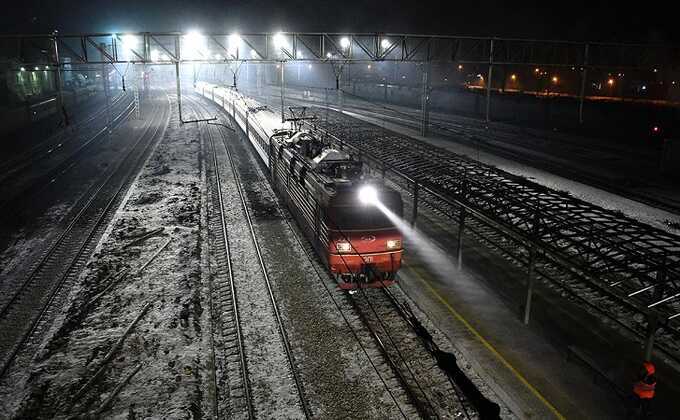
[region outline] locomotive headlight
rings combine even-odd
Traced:
[[[387,240],[386,247],[387,245],[387,249],[396,249],[401,248],[402,244],[402,241],[398,239],[393,239],[395,240]]]
[[[338,252],[342,253],[345,252],[350,252],[351,250],[351,244],[348,242],[337,242],[336,241],[335,246]]]
[[[375,204],[378,200],[378,196],[377,191],[374,186],[367,185],[360,188],[358,193],[359,199],[362,203],[367,205],[370,204]]]

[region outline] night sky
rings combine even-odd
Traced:
[[[576,2],[546,1],[538,2],[489,0],[433,2],[419,0],[407,1],[370,0],[359,2],[322,0],[318,1],[296,1],[168,0],[164,1],[124,0],[55,1],[19,0],[4,8],[1,31],[5,33],[17,32],[32,33],[58,29],[62,32],[169,31],[197,29],[202,31],[230,32],[314,31],[325,32],[394,32],[580,40],[660,42],[679,42],[680,38],[675,24],[676,16],[659,3],[649,2],[630,6],[625,2]]]

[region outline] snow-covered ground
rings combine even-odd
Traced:
[[[165,137],[149,159],[80,278],[80,283],[72,290],[63,312],[57,319],[31,366],[29,381],[18,385],[3,400],[14,402],[13,417],[47,417],[73,415],[97,416],[104,412],[110,417],[124,418],[130,415],[184,417],[200,412],[205,351],[203,328],[205,324],[201,292],[201,265],[199,241],[200,189],[199,140],[190,129],[180,128],[175,116]],[[162,228],[156,234],[143,241],[135,242],[141,235]],[[124,404],[108,399],[117,396]]]
[[[195,418],[212,416],[212,325],[208,281],[214,273],[208,220],[210,151],[196,124],[180,125],[174,108],[169,127],[137,177],[61,309],[55,313],[53,325],[37,346],[38,350],[20,380],[1,387],[0,416],[10,418],[84,417],[127,418]],[[227,140],[235,156],[236,166],[268,272],[304,390],[314,417],[387,419],[401,416],[397,404],[409,405],[405,400],[394,401],[372,363],[385,364],[366,330],[346,306],[339,304],[335,286],[306,246],[294,223],[270,186],[251,147],[242,138],[231,134]],[[268,327],[272,309],[263,303],[268,299],[247,244],[249,237],[236,195],[235,180],[229,173],[226,155],[221,154],[219,164],[232,210],[226,216],[236,258],[237,293],[243,306],[243,323],[256,412],[260,418],[301,417],[297,395],[288,376],[276,372],[288,362],[280,357],[278,331]],[[465,362],[464,369],[485,392],[491,392]],[[440,341],[442,348],[455,352],[455,345]],[[388,386],[399,386],[393,379]],[[425,313],[418,316],[427,323]],[[505,407],[504,416],[512,416]]]

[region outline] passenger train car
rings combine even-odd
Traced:
[[[220,105],[229,113],[248,139],[268,169],[272,184],[285,200],[301,228],[333,275],[342,289],[353,289],[363,287],[385,287],[395,283],[395,273],[400,269],[403,251],[401,233],[375,203],[378,202],[400,218],[403,208],[400,194],[384,185],[380,179],[370,177],[362,163],[343,151],[325,144],[310,131],[296,130],[281,122],[280,114],[274,112],[256,101],[230,89],[200,82],[196,88],[199,93]]]

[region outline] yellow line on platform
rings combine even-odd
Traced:
[[[524,384],[528,388],[530,392],[540,400],[557,418],[562,420],[566,419],[535,387],[531,385],[525,377],[516,369],[511,365],[509,361],[499,353],[492,344],[487,341],[460,313],[454,309],[450,303],[418,272],[417,269],[405,264],[406,268],[414,274],[429,290],[449,311],[459,321],[495,356],[498,360],[516,376],[518,380]]]

